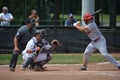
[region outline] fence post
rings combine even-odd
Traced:
[[[110,12],[110,26],[115,28],[113,29],[116,29],[116,12],[115,11],[116,7],[115,9],[116,5],[116,0],[110,0],[109,3],[110,1],[109,5],[110,4],[109,8]]]

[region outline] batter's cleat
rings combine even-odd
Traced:
[[[15,68],[12,67],[8,69],[12,72],[15,72]]]
[[[84,71],[88,69],[87,68],[83,66],[80,68],[80,71]]]
[[[120,66],[118,66],[119,71],[120,70]]]

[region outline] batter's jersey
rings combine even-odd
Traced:
[[[93,41],[97,39],[98,38],[103,37],[102,33],[101,33],[96,24],[93,20],[92,22],[91,22],[87,25],[86,26],[88,27],[89,31],[87,32],[86,33],[91,40]]]
[[[20,27],[18,30],[16,35],[15,35],[18,40],[18,44],[24,47],[25,47],[27,43],[34,35],[36,29],[34,28],[36,27],[32,27],[30,30],[27,26],[28,25],[23,25],[25,26]]]

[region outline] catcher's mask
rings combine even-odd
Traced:
[[[42,38],[45,38],[47,34],[46,35],[46,30],[45,29],[41,29],[40,32]]]
[[[93,17],[90,13],[85,13],[83,17],[83,18],[85,22],[86,23],[87,23],[94,18]]]

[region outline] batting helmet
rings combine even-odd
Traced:
[[[83,18],[86,24],[87,22],[88,24],[89,20],[93,19],[93,16],[89,13],[85,13],[83,17]]]

